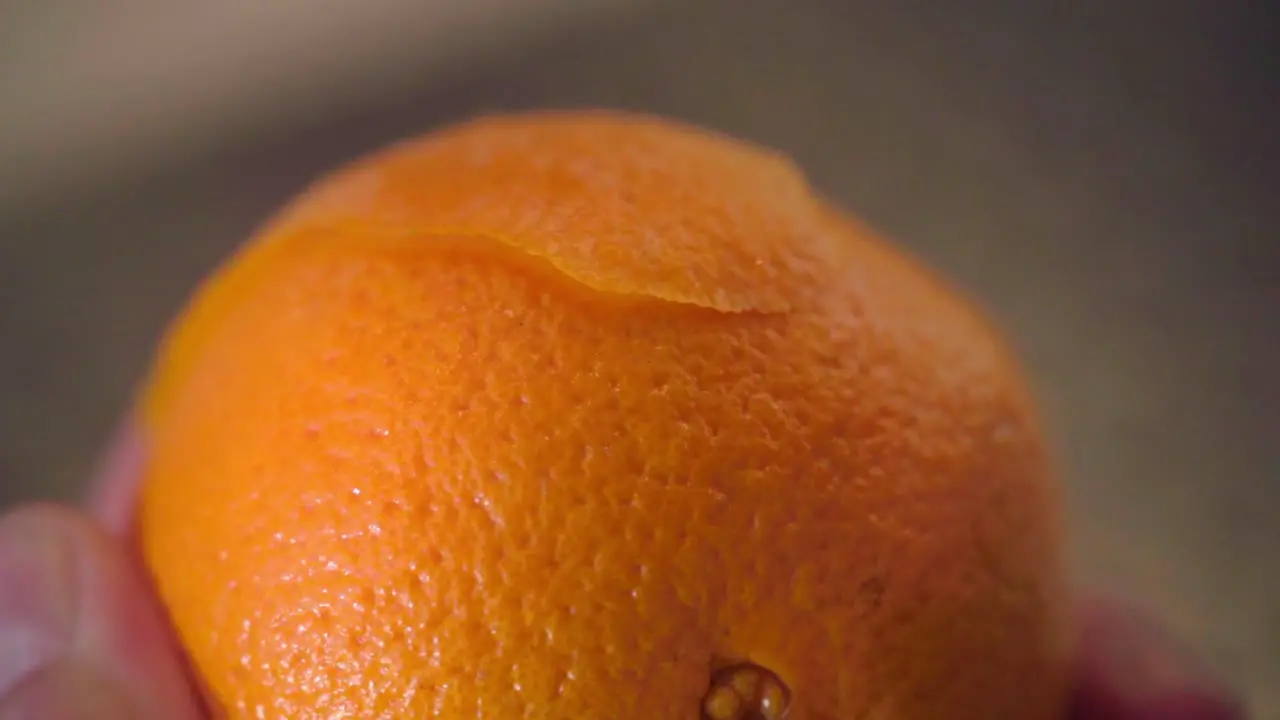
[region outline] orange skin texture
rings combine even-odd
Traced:
[[[775,672],[790,690],[789,720],[1049,720],[1060,716],[1067,682],[1068,606],[1053,470],[1018,366],[980,314],[926,270],[818,198],[790,162],[758,147],[665,120],[616,112],[531,113],[476,120],[389,148],[325,178],[288,207],[206,283],[164,341],[142,404],[150,446],[139,523],[145,559],[200,678],[224,717],[695,720],[716,669],[747,660]]]

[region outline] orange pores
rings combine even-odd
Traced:
[[[139,519],[144,559],[210,700],[223,718],[486,718],[494,720],[1057,720],[1063,706],[1069,635],[1054,474],[1017,364],[979,313],[933,275],[815,194],[791,162],[769,151],[668,120],[610,112],[543,113],[479,119],[391,147],[324,178],[284,210],[205,284],[164,341],[141,404],[150,453]]]

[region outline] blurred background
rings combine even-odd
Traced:
[[[130,2],[0,0],[0,506],[34,497],[73,498],[146,365],[149,348],[193,284],[274,208],[327,168],[402,136],[477,113],[538,106],[612,106],[671,114],[782,148],[807,169],[818,187],[949,274],[990,308],[1031,366],[1066,469],[1078,571],[1084,584],[1130,594],[1204,647],[1215,666],[1245,691],[1258,718],[1280,718],[1280,562],[1268,554],[1280,547],[1280,174],[1274,53],[1280,39],[1266,2],[1146,0],[1027,3],[995,0],[720,0],[445,0]]]

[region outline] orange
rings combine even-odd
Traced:
[[[980,314],[928,272],[816,196],[790,162],[763,149],[669,121],[617,112],[535,113],[477,120],[387,149],[322,180],[276,218],[206,284],[164,342],[142,407],[151,450],[139,522],[145,558],[202,682],[227,718],[663,719],[920,720],[1050,720],[1062,709],[1067,647],[1066,599],[1052,468],[1018,366]]]

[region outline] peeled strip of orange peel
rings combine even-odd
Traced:
[[[546,261],[570,279],[603,293],[643,296],[729,312],[785,312],[794,308],[795,290],[811,287],[808,281],[828,276],[840,250],[825,227],[820,201],[795,163],[772,151],[751,145],[752,154],[742,153],[743,142],[709,131],[687,127],[655,129],[648,123],[601,113],[611,122],[593,130],[618,133],[628,153],[643,157],[646,144],[657,147],[661,156],[685,156],[688,173],[676,185],[670,172],[658,173],[646,183],[638,177],[612,194],[600,192],[613,174],[586,164],[574,150],[575,130],[584,116],[544,113],[542,124],[512,132],[502,117],[477,121],[460,131],[449,131],[392,146],[320,182],[284,212],[269,234],[312,230],[405,240],[482,239]],[[681,219],[696,218],[704,227],[670,227],[632,202],[655,194],[688,206]],[[525,185],[535,175],[555,191],[541,190],[536,203],[510,200],[528,194]],[[494,208],[524,208],[537,205],[536,215],[500,214]],[[611,220],[584,227],[587,217]],[[440,167],[455,169],[442,183]],[[756,229],[747,237],[740,232],[744,225]],[[520,144],[518,154],[503,145]],[[503,162],[487,164],[489,158],[501,156]],[[580,142],[595,144],[598,136]]]

